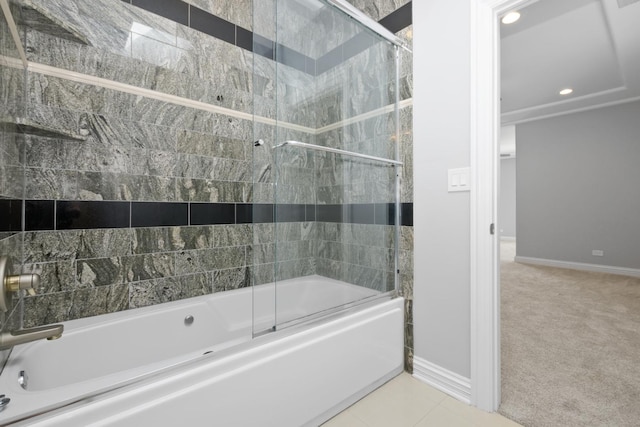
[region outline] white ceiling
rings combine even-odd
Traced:
[[[521,19],[512,25],[501,24],[501,74],[502,124],[511,124],[624,102],[640,99],[640,0],[620,8],[618,2],[626,4],[634,0],[539,0],[520,10]],[[567,87],[573,88],[574,92],[567,96],[559,96],[558,91]]]

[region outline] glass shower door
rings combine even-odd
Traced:
[[[275,244],[274,199],[275,190],[273,160],[273,146],[277,137],[276,97],[277,93],[276,80],[275,46],[276,34],[275,22],[276,0],[253,1],[253,43],[252,47],[253,75],[253,136],[254,142],[252,154],[253,164],[252,195],[252,216],[253,240],[250,245],[252,253],[247,255],[252,289],[252,328],[254,337],[275,331],[276,320],[275,315],[276,292],[275,283]]]
[[[0,54],[3,58],[0,62],[0,94],[2,98],[0,103],[0,257],[5,257],[0,262],[0,268],[9,276],[23,273],[23,225],[24,204],[28,203],[27,208],[38,202],[24,202],[24,158],[23,154],[25,138],[19,124],[23,115],[24,107],[24,95],[25,73],[17,46],[12,37],[6,16],[0,12]],[[7,293],[10,298],[0,298],[0,328],[3,332],[17,329],[22,326],[21,309],[21,300],[16,292]],[[4,363],[4,357],[9,353],[0,351],[0,364]],[[12,23],[14,17],[8,17]],[[15,14],[20,12],[16,7]]]
[[[279,329],[329,313],[349,305],[395,291],[397,278],[397,202],[399,198],[397,148],[398,133],[397,86],[398,48],[327,2],[316,0],[276,0],[272,2],[254,2],[254,86],[255,136],[266,143],[254,146],[254,197],[263,197],[264,205],[254,205],[254,217],[260,208],[266,213],[272,205],[273,223],[254,224],[254,238],[262,241],[254,247],[254,315],[256,319],[254,332]],[[267,94],[263,88],[273,88]]]

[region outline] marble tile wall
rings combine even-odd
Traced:
[[[387,16],[398,9],[402,6],[410,2],[412,0],[347,0],[347,1],[373,19],[378,21]]]
[[[25,137],[25,151],[20,157],[25,169],[26,200],[152,201],[157,202],[273,202],[274,159],[271,143],[253,157],[254,130],[252,121],[181,106],[109,89],[29,72],[26,76],[28,99],[22,119],[36,129]],[[32,326],[117,311],[273,281],[274,277],[286,278],[315,273],[312,223],[292,223],[275,226],[271,224],[37,231],[24,232],[25,251],[23,259],[25,271],[40,273],[43,279],[35,297],[25,297],[24,325]],[[310,118],[310,105],[304,107],[304,90],[308,90],[310,76],[279,63],[277,68],[265,58],[256,59],[255,75],[253,53],[121,2],[75,2],[72,8],[65,2],[28,1],[29,19],[22,20],[29,60],[245,112],[252,112],[254,92],[263,116],[275,117],[275,77],[287,79],[278,89],[288,103],[297,103],[291,112],[302,125]],[[271,142],[277,137],[310,140],[304,133],[290,131],[277,133],[273,126],[262,125],[255,130]],[[281,197],[294,203],[306,203],[311,187],[293,186],[281,189]],[[282,167],[282,171],[295,182],[295,174],[309,174],[302,163]],[[64,22],[66,27],[56,32],[43,23],[53,20]],[[104,12],[104,22],[94,22],[95,8]],[[274,269],[276,236],[281,264]]]
[[[317,266],[318,274],[361,286],[385,292],[394,289],[394,249],[394,226],[360,224],[349,224],[318,222],[318,241]]]
[[[406,302],[405,311],[406,326],[405,331],[405,369],[409,372],[413,372],[413,314],[414,254],[413,250],[414,244],[413,226],[402,226],[401,231],[400,251],[401,269],[400,282]],[[401,124],[400,133],[400,156],[404,164],[401,180],[401,199],[403,203],[413,203],[414,188],[413,175],[413,109],[411,104],[400,111],[400,120]],[[412,53],[402,49],[400,61],[400,91],[401,99],[411,99],[413,92],[413,62]],[[408,46],[412,46],[412,38],[413,26],[411,25],[397,34],[404,39]]]
[[[405,369],[411,373],[413,369],[413,265],[414,261],[413,252],[413,226],[401,226],[400,253],[400,283],[405,302]],[[413,114],[411,105],[400,110],[400,158],[404,163],[401,179],[401,202],[406,203],[413,203],[413,139],[412,128]],[[347,0],[377,22],[404,7],[410,7],[410,0]],[[413,88],[413,62],[412,53],[405,50],[400,50],[400,100],[406,100],[412,98]],[[409,25],[396,33],[408,46],[412,45],[413,26]],[[327,144],[334,144],[345,135],[326,138]],[[327,79],[331,79],[331,73],[339,74],[341,70],[331,70],[327,75]],[[372,134],[371,130],[364,127],[363,131]],[[346,132],[346,135],[359,134],[358,132]],[[342,139],[347,143],[348,139]],[[380,144],[388,147],[388,144]],[[357,140],[362,138],[352,138]]]
[[[95,0],[78,3],[73,13],[69,13],[63,2],[38,0],[28,3],[41,16],[55,11],[56,19],[65,19],[76,34],[82,34],[83,42],[52,36],[51,31],[44,32],[40,27],[27,27],[26,42],[29,60],[116,81],[251,113],[255,105],[256,112],[266,117],[275,117],[275,77],[280,81],[279,93],[287,97],[287,105],[294,106],[279,112],[280,119],[303,125],[310,114],[308,105],[303,109],[311,84],[307,73],[279,64],[277,71],[274,62],[251,52],[126,3],[108,7],[108,2]],[[101,23],[95,22],[95,8],[101,11]],[[246,6],[246,2],[238,2],[240,10]],[[252,102],[255,95],[256,103]]]
[[[316,118],[316,127],[320,128],[392,105],[395,100],[395,50],[385,42],[378,41],[370,34],[363,32],[355,35],[363,51],[345,60],[317,77]],[[318,155],[317,178],[317,200],[319,204],[391,202],[395,200],[394,169],[386,165],[329,154]],[[325,236],[320,242],[318,269],[322,274],[350,282],[385,290],[393,286],[393,258],[384,262],[380,257],[380,249],[372,242],[384,242],[384,239],[371,241],[361,240],[363,236],[376,236],[386,228],[376,225],[358,225],[365,233],[361,235],[346,232],[348,243]],[[395,113],[378,113],[372,118],[356,121],[316,135],[316,140],[318,144],[386,158],[395,158],[396,141],[395,130]],[[402,109],[400,118],[401,136],[400,154],[403,162],[410,153],[411,109]],[[412,195],[403,193],[411,190],[412,167],[409,161],[406,169],[402,171],[402,202],[412,202]],[[412,262],[405,243],[401,259],[401,282],[412,276]],[[401,99],[408,99],[412,95],[400,83]],[[411,67],[404,67],[404,82],[408,80]],[[393,239],[382,246],[387,250],[393,247]],[[403,237],[407,236],[409,227],[403,227]],[[324,223],[319,226],[335,227],[335,224]],[[410,291],[408,284],[402,290]],[[353,96],[354,92],[364,96]]]
[[[275,40],[280,43],[296,51],[315,59],[320,56],[320,51],[318,48],[317,37],[310,37],[311,34],[323,34],[323,27],[317,18],[318,8],[311,2],[305,2],[297,0],[277,0],[274,11],[274,15],[277,23],[276,27]]]
[[[391,188],[393,169],[292,149],[274,152],[273,143],[290,139],[338,147],[385,157],[394,157],[393,115],[386,114],[317,135],[258,123],[31,72],[13,76],[17,88],[22,77],[28,100],[20,117],[27,131],[17,165],[24,168],[24,198],[31,200],[63,200],[262,203],[325,204],[389,202],[393,200]],[[111,312],[316,273],[385,291],[393,286],[392,227],[387,225],[334,223],[309,221],[280,224],[226,225],[82,230],[32,231],[24,232],[24,269],[42,274],[43,284],[35,297],[24,298],[24,325],[31,326]],[[252,113],[315,129],[389,104],[393,98],[393,55],[379,43],[328,71],[317,75],[287,66],[120,1],[24,0],[20,25],[29,60],[248,113]],[[275,12],[273,1],[259,3],[268,12],[251,20],[251,2],[188,0],[191,4],[249,30],[270,37],[269,14]],[[313,24],[328,29],[324,47],[314,38],[293,36],[290,41],[304,54],[316,59],[360,31],[325,8]],[[403,161],[402,201],[412,203],[411,108],[401,111],[402,134],[400,150]],[[412,227],[402,227],[401,280],[407,303],[409,332],[412,291]],[[403,52],[400,98],[410,99],[412,82],[411,57]],[[367,0],[366,10],[382,14],[397,3],[390,0]],[[255,150],[252,141],[260,137],[269,142]],[[298,21],[295,10],[280,22]],[[364,98],[347,95],[353,90],[368,95]],[[400,33],[410,41],[411,26]]]
[[[375,110],[393,103],[395,99],[395,50],[387,43],[374,38],[363,31],[362,35],[368,39],[363,42],[363,46],[371,45],[362,52],[348,59],[344,62],[322,74],[318,78],[318,97],[317,104],[319,108],[316,125],[319,128]],[[356,97],[351,96],[354,91],[360,95]]]

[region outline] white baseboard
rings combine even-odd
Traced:
[[[636,277],[640,277],[640,269],[634,269],[622,267],[602,265],[584,263],[564,261],[544,259],[531,257],[516,256],[514,260],[520,263],[538,265],[586,271],[605,273]]]
[[[465,403],[470,404],[471,400],[471,388],[470,379],[462,376],[418,357],[414,357],[413,376],[417,379],[428,384],[433,387]]]

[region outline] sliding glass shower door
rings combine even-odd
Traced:
[[[329,2],[314,0],[277,0],[254,3],[254,164],[254,242],[253,251],[254,333],[258,334],[296,324],[365,300],[395,291],[397,280],[397,219],[399,192],[397,77],[399,48]]]

